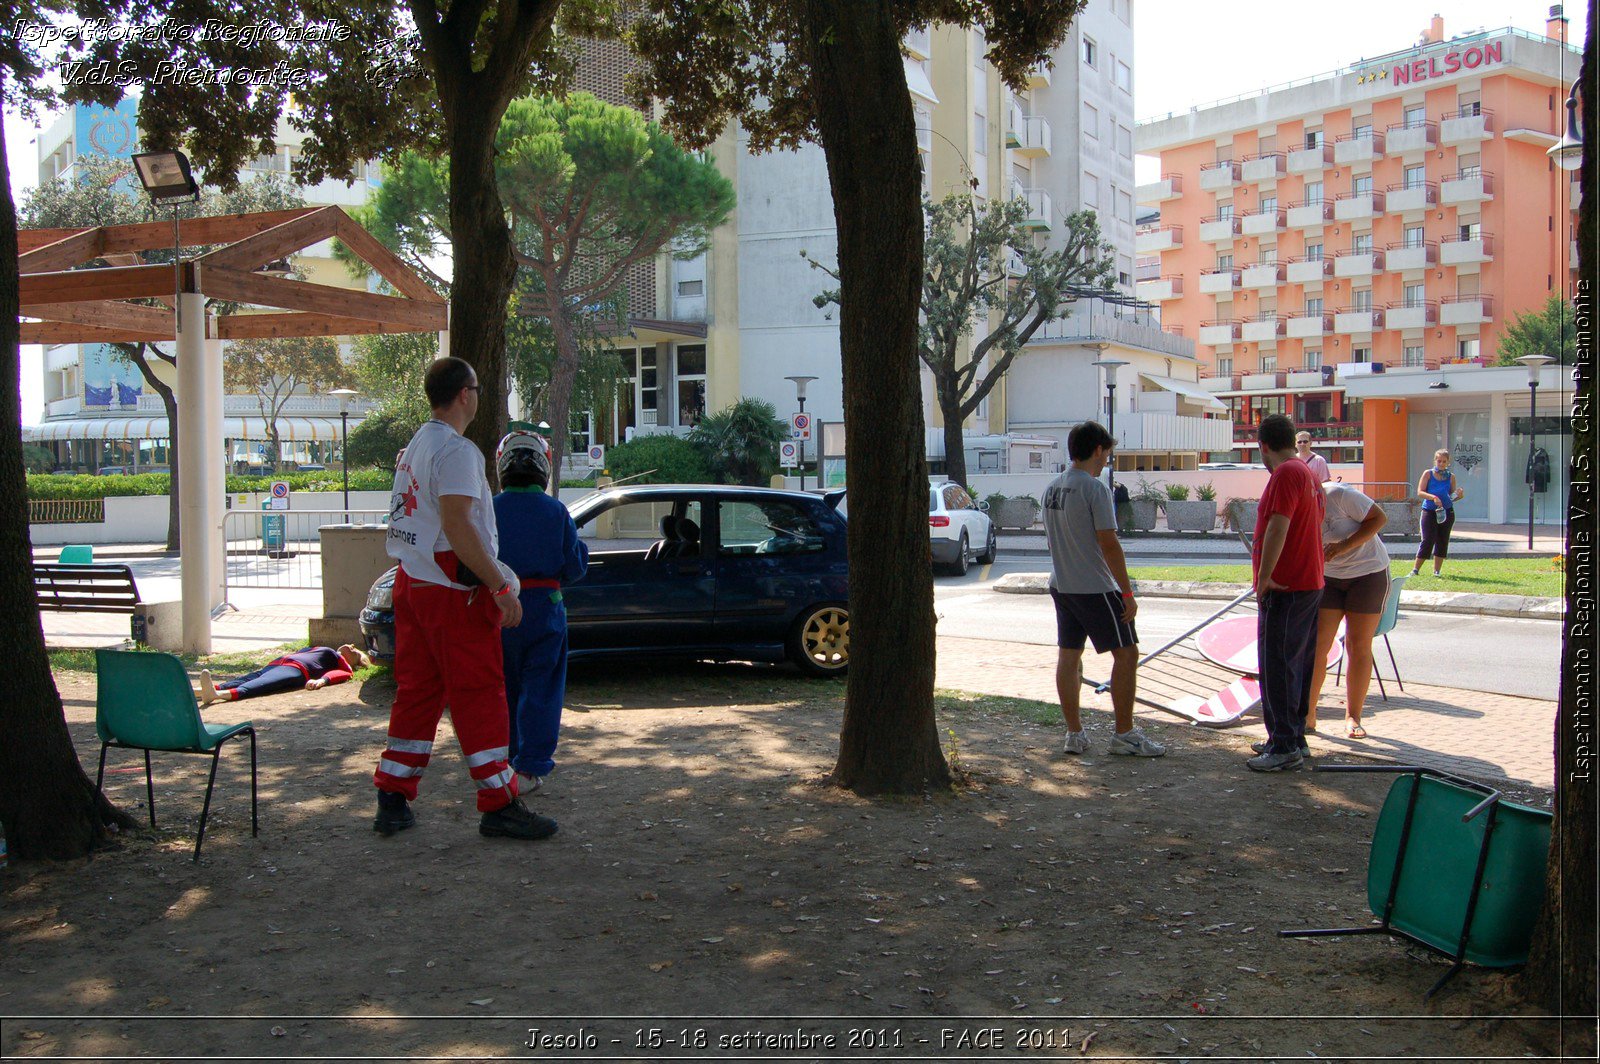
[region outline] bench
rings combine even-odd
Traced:
[[[133,614],[139,611],[140,598],[131,568],[125,565],[107,564],[83,564],[35,563],[34,568],[34,587],[39,609],[52,611]]]

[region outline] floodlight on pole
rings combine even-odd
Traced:
[[[173,260],[175,288],[174,311],[176,328],[182,328],[181,288],[181,254],[180,225],[177,206],[180,201],[199,201],[200,189],[192,174],[188,158],[181,151],[169,150],[133,154],[131,160],[142,184],[154,207],[170,202],[172,209],[174,248]]]

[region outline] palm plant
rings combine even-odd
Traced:
[[[777,469],[777,448],[789,435],[787,425],[779,420],[774,405],[758,399],[744,398],[724,410],[704,416],[691,432],[689,438],[702,452],[712,476],[719,482],[759,486],[765,484]]]

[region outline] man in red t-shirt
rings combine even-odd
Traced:
[[[1278,771],[1299,767],[1310,752],[1305,740],[1305,721],[1309,713],[1319,607],[1324,583],[1321,532],[1325,499],[1313,471],[1296,456],[1294,423],[1284,414],[1266,416],[1259,426],[1260,450],[1271,477],[1259,503],[1252,555],[1255,593],[1258,601],[1258,667],[1268,739],[1246,765],[1256,771]]]

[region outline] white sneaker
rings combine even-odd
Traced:
[[[1083,754],[1088,752],[1090,744],[1085,730],[1067,731],[1062,752],[1069,754]]]
[[[1144,757],[1158,757],[1166,755],[1166,747],[1146,737],[1140,728],[1136,727],[1125,733],[1114,734],[1109,745],[1108,754]]]
[[[517,773],[520,795],[530,795],[542,788],[545,777]]]

